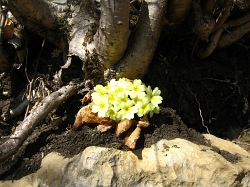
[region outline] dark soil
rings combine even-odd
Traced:
[[[142,81],[153,87],[159,87],[162,91],[163,102],[161,106],[161,113],[150,119],[150,126],[142,131],[140,139],[138,140],[136,149],[150,146],[163,138],[169,140],[177,138],[182,138],[191,141],[195,143],[210,146],[209,142],[204,140],[202,133],[207,133],[207,129],[213,134],[219,137],[227,139],[232,139],[238,136],[243,129],[249,127],[250,121],[250,115],[248,102],[250,98],[250,77],[249,52],[248,48],[238,44],[235,44],[225,49],[215,51],[213,55],[206,59],[198,59],[194,57],[190,57],[190,52],[182,42],[170,41],[166,44],[161,42],[147,74]],[[104,133],[98,132],[94,125],[85,125],[75,132],[69,128],[74,122],[75,116],[77,112],[82,106],[80,101],[85,93],[74,95],[45,119],[40,124],[15,155],[4,162],[0,164],[0,180],[10,180],[19,179],[24,176],[34,172],[40,168],[41,159],[49,153],[55,151],[59,152],[66,157],[72,157],[80,152],[89,146],[99,146],[116,148],[122,150],[129,150],[124,144],[124,137],[116,137],[113,129]],[[15,61],[12,69],[2,80],[1,87],[1,91],[9,93],[0,95],[0,105],[2,109],[2,113],[8,109],[14,107],[19,101],[20,93],[24,93],[28,82],[25,73],[25,64],[21,65]],[[46,87],[53,92],[61,86],[57,83],[53,82],[55,73],[59,71],[61,66],[63,65],[62,54],[57,57],[52,58],[51,53],[57,48],[49,43],[46,42],[38,65],[37,75],[43,76]],[[41,39],[37,37],[32,39],[35,43],[29,42],[29,56],[27,68],[28,74],[32,77],[35,68],[35,64],[39,55]],[[62,77],[62,82],[65,84],[75,78],[83,78],[84,76],[81,70],[82,62],[77,59],[73,59],[72,64],[69,68],[63,70]],[[0,128],[0,136],[8,136],[13,130],[23,119],[24,113],[21,115],[7,121],[1,121]],[[212,148],[232,162],[240,158],[225,152]],[[54,125],[50,122],[52,117],[61,117],[62,121],[59,125]],[[245,41],[244,45],[249,45],[249,41]],[[5,142],[2,138],[0,143]]]

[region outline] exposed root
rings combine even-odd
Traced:
[[[128,47],[127,53],[125,55],[116,66],[115,68],[117,71],[117,78],[124,77],[131,79],[142,78],[147,71],[154,54],[159,38],[162,28],[163,23],[163,19],[167,8],[167,0],[156,1],[154,0],[146,0],[142,1],[141,10],[139,19],[137,23],[137,28],[131,37],[134,38],[130,41],[133,41],[132,45]]]
[[[129,26],[129,15],[130,5],[129,1],[119,0],[114,1],[106,0],[101,0],[100,3],[100,8],[101,16],[99,24],[99,28],[96,33],[94,37],[94,43],[96,51],[99,56],[102,60],[105,68],[108,68],[118,62],[123,56],[127,47],[127,44],[130,33]]]
[[[212,35],[206,47],[201,49],[197,52],[197,56],[200,58],[205,58],[212,54],[212,53],[216,48],[219,40],[223,31],[223,30],[224,29],[220,28],[216,30]]]
[[[226,0],[225,3],[223,11],[222,11],[218,17],[218,20],[217,18],[216,23],[214,29],[211,31],[213,32],[215,31],[223,25],[226,20],[229,16],[230,15],[233,2],[233,0]]]
[[[171,23],[183,21],[186,15],[187,11],[189,8],[189,6],[192,1],[193,0],[177,0],[179,1],[173,0],[169,0],[167,14],[167,18],[170,24]]]
[[[210,40],[205,48],[200,49],[196,55],[200,58],[205,58],[212,54],[212,53],[215,49],[219,47],[223,47],[231,44],[239,39],[245,34],[249,32],[250,26],[249,28],[250,16],[250,11],[247,12],[239,16],[232,19],[227,20],[223,25],[212,34]],[[223,35],[223,31],[233,27],[235,27],[228,32],[224,34]]]
[[[34,129],[40,122],[43,119],[55,108],[56,108],[60,105],[70,97],[77,93],[78,88],[83,85],[79,84],[77,85],[75,84],[69,84],[59,89],[58,91],[54,92],[42,100],[38,105],[23,121],[20,125],[18,125],[14,132],[9,138],[8,140],[3,143],[0,147],[0,160],[3,160],[14,154],[32,132]]]
[[[250,22],[248,22],[244,24],[234,28],[229,31],[229,32],[222,35],[217,45],[218,48],[224,47],[229,45],[237,41],[243,37],[243,36],[249,32],[250,32]]]
[[[201,40],[202,40],[206,41],[208,38],[215,25],[215,22],[212,16],[208,14],[203,14],[200,4],[196,2],[192,2],[191,5],[190,12],[191,12],[195,15],[190,17],[191,21],[194,19],[195,20],[193,28],[193,30],[199,38]]]
[[[190,89],[186,82],[183,82],[186,84],[187,88],[192,95],[193,95],[195,99],[198,104],[199,108],[199,112],[202,124],[202,126],[206,128],[207,132],[210,134],[208,127],[205,125],[204,120],[200,106],[200,102],[198,101],[197,97]]]
[[[210,15],[212,15],[214,12],[216,8],[217,4],[216,5],[216,0],[211,0],[213,1],[209,0],[204,0],[202,6],[203,11],[207,14]]]

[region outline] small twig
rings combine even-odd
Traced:
[[[37,70],[40,59],[44,46],[45,42],[45,38],[42,43],[42,46],[38,56],[36,64],[34,73],[33,78],[34,79],[35,79],[37,72]]]
[[[191,53],[190,58],[193,56],[194,52],[197,47],[199,41],[199,37],[197,37],[192,50]]]
[[[243,142],[239,141],[232,141],[233,143],[238,144],[250,146],[250,143]]]
[[[70,97],[77,93],[78,88],[83,85],[83,83],[81,84],[70,84],[63,87],[58,90],[59,91],[54,92],[42,100],[34,110],[25,118],[21,124],[17,126],[14,132],[10,137],[9,139],[5,141],[1,146],[0,144],[0,161],[4,160],[14,154],[19,148],[40,122],[42,120],[54,109],[58,107],[60,105]]]
[[[3,126],[8,126],[9,124],[2,121],[0,121],[0,124],[5,125]]]
[[[37,71],[38,66],[40,59],[44,46],[45,40],[43,40],[42,46],[37,59],[35,68],[32,80],[30,81],[28,77],[27,71],[27,67],[26,70],[26,75],[29,82],[29,89],[27,99],[28,101],[32,101],[33,99],[32,95],[33,96],[32,92],[35,82]],[[25,117],[26,117],[30,108],[30,102],[28,102],[28,105],[26,110]],[[28,51],[27,49],[26,62],[26,68],[27,66],[27,59],[28,55]]]
[[[230,80],[223,80],[212,78],[208,78],[210,77],[206,78],[202,78],[202,80],[211,80],[220,82],[229,84],[235,86],[237,86],[235,84],[237,83],[231,83]]]
[[[14,109],[10,109],[9,112],[6,113],[2,115],[4,121],[8,121],[7,120],[21,114],[28,105],[29,101],[27,98],[25,99]]]
[[[25,62],[25,74],[28,81],[29,83],[30,81],[27,70],[28,58],[28,49],[29,51],[28,47],[26,51]]]
[[[199,113],[201,118],[202,126],[204,126],[209,134],[210,134],[208,127],[204,124],[204,120],[200,106],[200,102],[198,100],[196,95],[191,91],[189,87],[185,81],[183,81],[187,87],[187,88],[192,95],[193,95],[195,99],[198,104],[199,108]]]

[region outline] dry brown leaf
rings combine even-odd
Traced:
[[[90,90],[84,97],[82,100],[82,104],[85,104],[83,103],[87,102],[91,100],[91,95],[93,92],[93,90]]]
[[[97,114],[92,112],[92,109],[93,103],[90,103],[90,104],[80,109],[77,114],[73,127],[75,130],[79,128],[82,124],[87,123],[96,123],[109,126],[109,124],[112,124],[113,120],[112,120],[108,118],[104,118],[98,117],[98,115]]]
[[[122,119],[121,123],[120,121],[116,127],[116,136],[120,136],[123,132],[127,131],[132,125],[133,124],[133,120],[124,119],[123,121]]]
[[[130,134],[128,138],[125,138],[125,145],[131,149],[134,150],[136,146],[136,143],[140,136],[141,131],[141,127],[139,127],[137,126],[135,130]]]
[[[100,124],[97,126],[97,130],[100,132],[105,132],[112,128],[114,126],[110,125],[107,125],[109,126]]]
[[[148,119],[147,115],[144,115],[143,118],[141,118],[139,122],[137,124],[138,127],[142,127],[145,128],[149,126],[150,124],[148,120]]]

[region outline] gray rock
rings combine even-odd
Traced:
[[[149,148],[145,148],[141,150],[131,151],[122,151],[110,148],[95,147],[93,146],[87,148],[81,153],[72,158],[64,158],[57,153],[52,153],[48,155],[43,159],[41,168],[36,173],[28,175],[17,181],[4,181],[0,182],[0,186],[8,187],[12,186],[19,187],[27,186],[28,187],[41,187],[46,186],[55,187],[64,186],[62,187],[103,186],[120,186],[124,187],[129,186],[143,187],[180,186],[218,186],[222,187],[227,186],[250,186],[250,154],[239,146],[231,142],[206,134],[205,138],[211,141],[212,147],[208,147],[195,144],[186,140],[181,139],[167,140],[162,140],[153,145]]]

